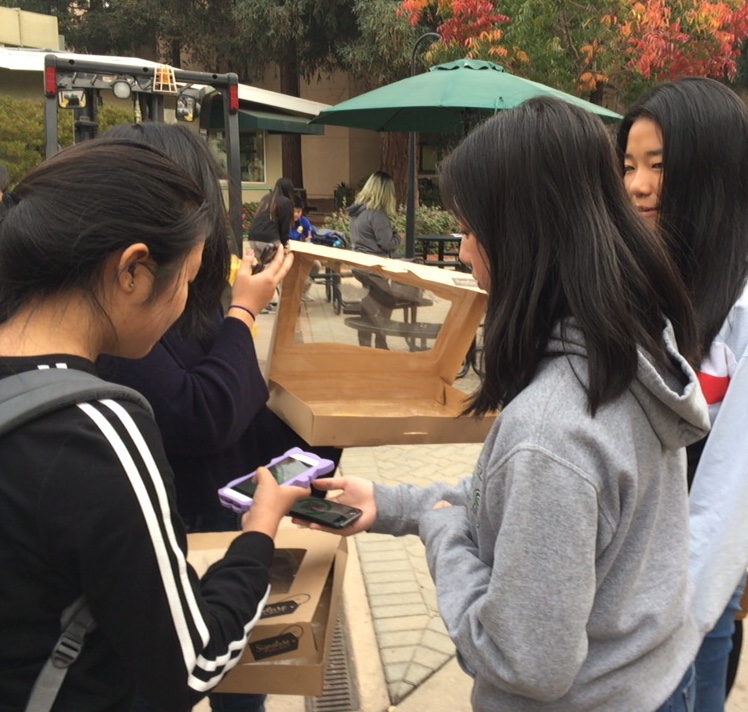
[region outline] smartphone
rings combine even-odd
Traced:
[[[328,474],[334,470],[335,465],[332,461],[295,447],[287,451],[282,455],[270,461],[266,466],[279,484],[284,485],[293,485],[306,488],[310,486],[312,481],[318,477]],[[243,513],[251,508],[256,487],[255,475],[256,471],[234,480],[218,490],[219,499],[222,505],[238,513]]]
[[[357,520],[362,514],[362,510],[357,508],[315,497],[309,497],[297,501],[289,514],[293,518],[322,525],[334,529],[343,529]]]
[[[275,256],[280,245],[277,241],[266,245],[263,248],[258,258],[258,262],[252,268],[252,274],[257,274],[263,270],[267,264],[271,262]]]

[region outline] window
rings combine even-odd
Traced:
[[[265,183],[265,152],[264,131],[256,132],[240,132],[239,151],[240,157],[241,181]],[[225,131],[209,129],[208,134],[208,143],[211,150],[225,171],[227,167]]]
[[[452,151],[459,141],[459,137],[455,137],[450,135],[430,134],[422,134],[419,136],[420,142],[420,160],[418,168],[419,175],[435,175],[441,160]]]

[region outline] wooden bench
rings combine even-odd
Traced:
[[[372,320],[360,316],[358,317],[348,317],[344,319],[345,325],[358,331],[389,336],[395,336],[404,338],[410,351],[424,350],[428,349],[427,341],[436,339],[438,335],[442,325],[434,323],[406,321],[402,322],[389,319],[379,318]]]

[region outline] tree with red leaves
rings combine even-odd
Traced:
[[[748,35],[748,4],[743,0],[447,0],[402,0],[398,12],[406,15],[412,25],[426,25],[440,33],[446,46],[440,59],[469,56],[503,62],[512,72],[600,101],[604,90],[621,106],[649,85],[687,75],[699,75],[734,81],[737,74],[737,63]]]

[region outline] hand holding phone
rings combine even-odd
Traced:
[[[274,258],[281,243],[277,242],[270,243],[267,243],[257,258],[258,262],[252,267],[252,274],[257,274],[265,269],[265,268]]]
[[[295,446],[265,466],[280,485],[294,485],[304,488],[310,487],[313,480],[334,470],[335,465],[332,461],[319,457],[313,453],[306,452]],[[219,499],[222,505],[238,513],[244,513],[251,508],[256,487],[256,472],[252,473],[234,480],[218,490]]]
[[[303,488],[299,486],[280,486],[269,470],[264,467],[258,467],[254,477],[257,485],[253,498],[253,506],[241,515],[241,529],[245,532],[262,532],[271,538],[275,538],[280,523],[298,500],[309,496],[311,492],[310,488]]]
[[[370,529],[376,520],[377,514],[376,500],[374,494],[374,485],[372,481],[357,477],[345,477],[323,478],[314,481],[312,489],[318,492],[338,492],[333,500],[319,500],[331,504],[344,507],[346,513],[350,510],[361,510],[361,515],[357,514],[348,521],[342,520],[335,523],[342,526],[339,530],[336,526],[330,526],[330,521],[312,521],[310,516],[304,518],[296,516],[297,503],[291,513],[294,519],[300,522],[309,522],[312,529],[328,529],[336,531],[345,536],[349,536]]]

